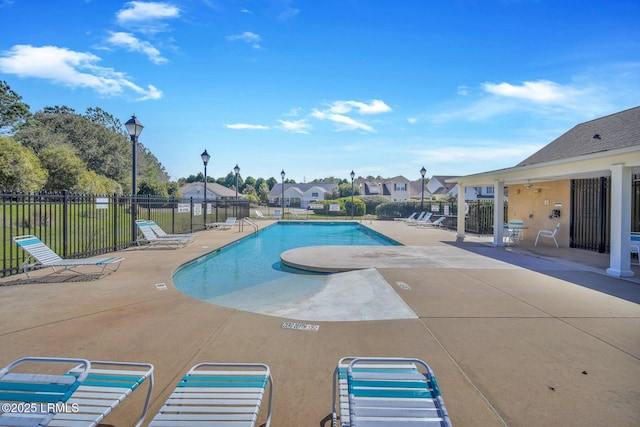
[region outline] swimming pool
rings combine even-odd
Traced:
[[[283,307],[292,302],[307,298],[323,288],[328,276],[284,268],[280,262],[280,253],[294,248],[323,245],[376,245],[381,246],[398,245],[400,244],[358,223],[281,222],[273,225],[185,265],[174,274],[173,279],[176,288],[188,295],[215,304],[250,311],[266,304],[275,307]]]

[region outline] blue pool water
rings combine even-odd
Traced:
[[[268,297],[272,303],[285,304],[293,298],[303,298],[313,294],[324,286],[325,276],[286,269],[280,263],[280,254],[287,250],[301,247],[325,245],[398,245],[398,243],[379,234],[357,223],[335,223],[291,222],[289,223],[278,223],[196,260],[179,269],[174,275],[173,279],[176,287],[192,297],[220,305],[249,310],[252,305],[259,303],[258,299]]]

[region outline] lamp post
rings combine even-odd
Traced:
[[[351,218],[353,221],[354,215],[354,180],[355,174],[353,170],[352,170],[350,174],[351,180]]]
[[[132,211],[131,215],[132,219],[131,227],[132,237],[132,242],[137,242],[137,228],[136,224],[137,216],[137,205],[136,201],[137,185],[136,181],[137,149],[137,140],[144,126],[136,118],[135,114],[124,124],[130,136],[132,144]]]
[[[427,171],[423,166],[420,171],[420,173],[422,177],[422,184],[421,203],[421,211],[425,210],[424,209],[424,201],[425,181],[425,176]]]
[[[235,205],[236,217],[238,217],[238,177],[240,170],[240,169],[237,163],[234,168],[235,176]]]
[[[204,211],[203,215],[204,224],[207,224],[206,220],[207,202],[206,200],[207,196],[207,165],[210,159],[210,155],[208,153],[206,149],[205,149],[201,156],[204,166],[204,193],[203,197]]]
[[[284,219],[284,182],[285,176],[286,174],[284,170],[282,170],[280,176],[281,174],[282,182],[282,195],[281,199],[282,211],[282,219]]]

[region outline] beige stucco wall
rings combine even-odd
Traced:
[[[508,212],[505,221],[522,220],[529,229],[524,232],[524,240],[533,242],[539,229],[553,230],[558,221],[561,225],[556,238],[560,246],[568,247],[570,243],[569,233],[570,209],[570,180],[561,180],[533,184],[529,190],[523,185],[509,185],[508,190]],[[549,218],[553,209],[560,209],[560,218]],[[553,241],[549,239],[542,239],[538,244],[553,245]]]

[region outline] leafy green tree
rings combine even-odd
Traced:
[[[100,195],[122,194],[123,192],[122,186],[116,181],[98,174],[94,171],[88,170],[83,174],[78,183],[78,190],[84,193]]]
[[[266,182],[267,182],[270,191],[273,187],[273,186],[277,184],[279,182],[273,177],[269,177],[271,178],[268,178]]]
[[[179,182],[178,182],[172,181],[174,182],[170,182],[166,183],[167,192],[169,196],[180,197],[181,197],[181,194],[179,189],[180,187]]]
[[[47,181],[47,171],[43,169],[36,155],[30,149],[23,147],[11,138],[0,136],[0,188],[10,190],[17,190],[29,192],[35,192],[41,190]]]
[[[242,188],[242,193],[245,194],[245,190],[247,186],[252,186],[255,192],[256,187],[257,189],[256,183],[256,179],[251,176],[247,176],[247,177],[244,181]]]
[[[269,198],[269,193],[270,191],[269,186],[265,180],[262,180],[257,189],[257,195],[261,203],[267,203]]]
[[[6,81],[0,81],[0,133],[14,133],[16,127],[20,124],[25,122],[31,115],[28,105],[22,102],[22,97],[12,90]]]
[[[72,147],[66,143],[62,145],[52,145],[48,146],[39,153],[38,156],[44,168],[48,170],[48,179],[45,185],[45,190],[59,190],[82,191],[81,181],[87,169],[85,164],[75,153]]]
[[[142,179],[138,186],[138,195],[154,195],[167,197],[168,195],[167,187],[165,183],[150,179]]]
[[[255,195],[257,194],[256,190],[252,185],[246,184],[244,187],[243,191],[242,189],[242,194],[247,195]]]

